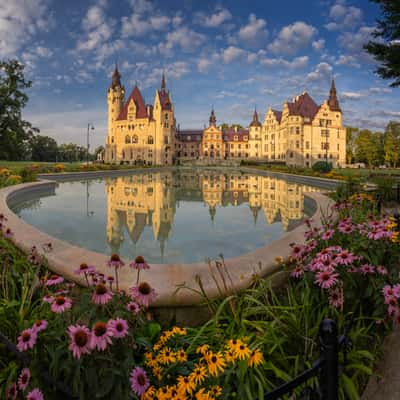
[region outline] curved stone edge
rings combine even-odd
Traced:
[[[206,263],[178,264],[151,264],[151,270],[141,271],[141,281],[147,281],[156,291],[158,295],[153,305],[159,307],[191,306],[204,303],[204,298],[200,293],[199,281],[209,298],[219,298],[236,291],[249,287],[255,276],[263,276],[271,274],[279,270],[276,260],[277,257],[287,258],[290,254],[290,243],[304,243],[304,234],[307,229],[306,224],[302,224],[280,238],[252,252],[225,260],[225,268],[216,268],[215,264],[211,267]],[[36,182],[21,184],[0,189],[0,213],[4,214],[7,219],[6,225],[12,230],[13,235],[11,239],[15,245],[28,254],[32,246],[36,246],[39,252],[47,258],[49,268],[54,272],[82,285],[86,284],[84,277],[75,275],[73,271],[83,262],[96,266],[97,270],[107,275],[113,275],[114,271],[107,266],[108,256],[75,246],[51,236],[37,229],[24,221],[10,210],[8,203],[17,200],[23,195],[39,191],[47,191],[56,189],[57,182],[51,181]],[[314,226],[321,225],[323,216],[330,214],[333,201],[322,193],[314,192],[304,194],[317,203],[317,209],[312,218]],[[119,272],[120,289],[127,290],[136,283],[136,272],[126,265]],[[46,252],[42,246],[47,243],[52,243],[52,252]]]

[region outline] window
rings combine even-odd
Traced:
[[[337,149],[339,152],[340,147],[339,143],[338,145],[337,143]]]
[[[138,143],[138,136],[137,135],[133,135],[132,138],[132,143]]]
[[[114,137],[112,135],[111,139],[111,143],[114,143]],[[113,157],[112,156],[112,158],[113,158]]]
[[[234,141],[237,141],[238,140],[238,136],[236,135],[234,135]]]
[[[129,135],[126,135],[125,139],[125,143],[127,144],[131,143],[131,139]]]
[[[300,146],[298,139],[296,142],[296,147],[297,149],[301,147]]]
[[[168,120],[168,113],[165,113],[165,120]]]
[[[296,127],[296,134],[300,134],[300,127]]]
[[[147,142],[149,144],[154,144],[154,141],[152,136],[149,136]]]
[[[245,141],[248,140],[248,136],[244,136],[244,139]]]
[[[306,157],[306,159],[309,159],[310,156],[307,152]]]
[[[290,152],[289,156],[291,157],[289,158],[293,158],[294,154],[293,156],[293,152]],[[279,157],[279,156],[278,155],[278,157]]]
[[[164,136],[164,144],[168,144],[169,142],[168,136]]]
[[[309,149],[310,148],[310,144],[308,140],[306,143],[306,149]]]

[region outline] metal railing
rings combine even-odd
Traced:
[[[318,376],[318,387],[313,388],[309,386],[305,386],[301,392],[300,398],[307,399],[332,400],[338,400],[339,396],[339,377],[345,366],[347,361],[347,352],[351,344],[349,336],[357,310],[362,301],[358,301],[354,309],[350,319],[344,330],[342,335],[338,336],[337,326],[336,322],[330,319],[326,319],[321,322],[319,329],[319,339],[320,357],[313,363],[311,367],[291,380],[265,394],[264,400],[274,400],[279,399],[286,395],[292,395],[296,389],[306,384],[307,381]],[[339,366],[339,353],[343,351],[343,365]]]
[[[69,387],[62,382],[56,380],[50,375],[48,371],[44,370],[38,370],[39,374],[44,381],[50,386],[54,388],[56,392],[58,400],[78,400],[81,398],[76,395],[71,391]],[[20,352],[16,345],[9,340],[1,331],[0,334],[0,342],[4,344],[8,351],[14,354],[17,359],[24,367],[28,367],[31,363],[31,359],[25,352]]]

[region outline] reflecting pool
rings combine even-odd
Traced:
[[[125,259],[132,259],[138,255],[143,255],[149,263],[190,263],[218,257],[221,253],[226,258],[252,251],[278,238],[301,223],[304,218],[314,212],[312,202],[304,200],[304,193],[319,189],[270,176],[264,176],[232,170],[194,169],[171,169],[160,172],[145,172],[115,177],[59,183],[54,195],[45,195],[24,201],[13,206],[13,211],[30,224],[51,235],[75,245],[105,254],[118,253]]]

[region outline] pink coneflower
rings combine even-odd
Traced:
[[[131,288],[130,290],[133,298],[138,304],[143,306],[145,307],[149,307],[150,303],[156,298],[156,294],[154,289],[146,282],[143,282],[138,285]]]
[[[28,368],[24,368],[21,372],[21,373],[18,379],[18,388],[22,391],[26,389],[26,388],[29,384],[30,378],[31,376],[30,371]]]
[[[356,257],[353,254],[346,250],[342,250],[339,254],[338,252],[336,259],[335,259],[338,264],[344,265],[348,265],[356,261]]]
[[[37,333],[46,329],[48,325],[48,322],[45,320],[38,320],[33,324],[32,329],[33,331],[34,329]]]
[[[49,252],[53,250],[53,248],[52,243],[48,242],[50,243],[46,243],[42,245],[42,247],[45,252]]]
[[[111,300],[113,295],[112,294],[106,286],[102,283],[98,283],[95,287],[94,294],[93,292],[92,299],[93,303],[98,304],[106,304]]]
[[[137,256],[135,259],[135,261],[129,264],[130,267],[137,270],[142,270],[149,269],[150,267],[145,260],[143,256]]]
[[[358,268],[354,266],[351,266],[347,268],[347,272],[352,273],[357,273],[359,272]]]
[[[341,233],[345,234],[349,234],[353,232],[354,230],[353,226],[348,224],[340,224],[338,225],[338,229]]]
[[[111,337],[113,336],[113,330],[105,323],[100,321],[95,323],[94,327],[92,329],[91,341],[90,345],[92,349],[96,348],[100,351],[104,351],[108,345],[112,343]]]
[[[128,324],[126,320],[119,318],[114,319],[116,320],[109,320],[107,325],[112,329],[113,333],[113,337],[117,338],[121,338],[125,337],[128,333],[129,329]]]
[[[7,228],[5,232],[4,231],[4,236],[8,238],[9,238],[13,237],[13,233],[10,228]]]
[[[324,240],[328,240],[332,238],[335,232],[333,229],[329,229],[323,233],[322,238]]]
[[[76,325],[74,326],[72,325],[68,327],[67,332],[70,338],[69,350],[72,352],[74,358],[79,359],[82,354],[89,354],[91,350],[90,348],[91,336],[91,332],[86,326],[82,325]]]
[[[87,274],[91,272],[95,272],[95,267],[93,266],[89,266],[89,265],[85,263],[81,263],[79,267],[73,272],[78,275],[83,274]]]
[[[131,302],[127,304],[127,309],[135,314],[138,314],[140,311],[140,306],[135,302]]]
[[[292,247],[292,251],[291,256],[296,259],[301,257],[303,255],[304,251],[304,246],[302,245],[295,245]]]
[[[388,273],[387,269],[383,266],[381,265],[377,267],[377,272],[381,275],[387,275]]]
[[[51,303],[49,304],[53,303],[54,299],[54,297],[50,295],[45,295],[42,300],[47,303]]]
[[[382,289],[382,290],[384,297],[394,296],[394,292],[392,287],[389,285],[385,285]]]
[[[29,392],[26,398],[28,400],[44,400],[44,397],[41,391],[37,388],[36,388]]]
[[[146,373],[141,367],[136,367],[131,371],[130,376],[131,390],[136,394],[141,397],[146,391],[150,385],[150,383]]]
[[[63,282],[64,282],[64,278],[60,276],[56,275],[52,275],[46,282],[46,286],[51,286],[59,284]]]
[[[343,291],[339,288],[329,289],[329,304],[336,308],[338,308],[342,307],[344,302]]]
[[[0,216],[0,221],[7,221],[7,219],[3,213],[1,213]]]
[[[299,278],[304,275],[304,269],[300,266],[296,266],[294,270],[291,272],[291,276],[295,278]]]
[[[7,399],[11,400],[15,400],[17,398],[18,392],[17,388],[16,383],[14,383],[10,386],[9,386],[6,392]]]
[[[396,298],[400,298],[400,284],[395,284],[393,287],[393,294]]]
[[[67,297],[61,295],[56,297],[51,305],[51,310],[55,313],[62,313],[68,309],[72,308],[72,300]]]
[[[36,343],[37,339],[37,333],[35,330],[31,329],[25,329],[27,330],[23,330],[18,338],[17,349],[21,352],[25,351],[29,349],[33,348]]]
[[[338,275],[337,273],[334,273],[330,270],[326,270],[316,273],[315,278],[316,276],[315,283],[317,284],[321,287],[325,289],[327,289],[333,286],[337,283],[337,279]]]
[[[359,269],[361,273],[361,274],[365,275],[374,273],[375,271],[375,267],[369,264],[363,264]]]
[[[122,267],[124,264],[124,263],[121,259],[118,254],[115,253],[111,255],[110,259],[107,264],[109,267],[118,268]]]

